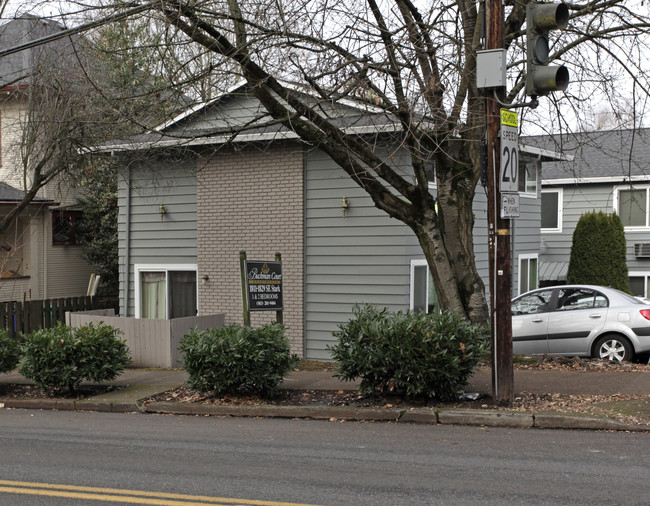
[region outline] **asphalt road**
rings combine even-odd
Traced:
[[[142,504],[188,504],[199,501],[186,495],[237,499],[241,502],[201,499],[201,504],[267,504],[259,501],[340,505],[469,504],[646,504],[650,495],[650,435],[580,431],[509,430],[468,427],[326,422],[289,420],[170,416],[22,410],[0,410],[0,505],[137,503]]]

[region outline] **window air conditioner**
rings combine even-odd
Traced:
[[[650,243],[636,243],[634,246],[635,253],[635,257],[640,258],[650,258]]]

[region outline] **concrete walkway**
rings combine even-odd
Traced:
[[[650,431],[650,423],[639,424],[623,418],[619,414],[637,414],[643,420],[650,420],[650,373],[643,372],[515,370],[515,392],[550,393],[577,395],[610,395],[615,394],[645,396],[641,399],[619,402],[617,406],[608,407],[603,416],[586,416],[559,412],[533,413],[504,410],[441,410],[434,408],[421,408],[410,410],[399,408],[372,409],[343,406],[280,406],[266,405],[244,406],[222,406],[209,404],[159,403],[144,402],[147,398],[184,384],[188,375],[183,369],[128,369],[120,377],[109,383],[124,387],[117,391],[80,401],[65,399],[0,399],[0,406],[7,408],[67,409],[83,410],[188,414],[208,414],[222,416],[265,416],[299,418],[363,420],[382,420],[433,424],[448,423],[495,426],[633,430]],[[329,371],[293,371],[284,381],[283,388],[300,390],[356,390],[359,382],[343,382],[335,379]],[[481,368],[470,380],[466,393],[491,394],[491,370]],[[28,383],[21,375],[13,373],[0,375],[0,385],[11,383]]]

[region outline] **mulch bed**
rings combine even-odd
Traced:
[[[454,402],[441,402],[429,399],[410,399],[394,395],[365,394],[357,391],[281,390],[273,397],[263,399],[253,395],[215,395],[193,391],[186,387],[180,387],[153,397],[148,401],[158,401],[224,405],[257,405],[261,404],[315,406],[342,406],[384,408],[400,408],[409,409],[425,407],[483,409],[493,409],[498,408],[489,396],[473,394]],[[642,396],[609,395],[605,396],[594,395],[582,396],[565,394],[518,392],[512,406],[508,408],[528,412],[535,412],[552,409],[596,414],[595,406],[603,403],[637,399],[643,400],[649,398]],[[514,364],[515,369],[532,370],[562,370],[627,372],[650,372],[650,365],[633,363],[618,364],[595,359],[544,356],[527,359],[519,357],[518,363]],[[314,370],[319,368],[319,362],[302,361],[299,370]],[[334,372],[334,366],[329,363],[320,363],[320,369]]]
[[[122,387],[110,385],[80,385],[74,392],[62,391],[58,391],[49,393],[36,386],[27,384],[0,384],[0,398],[11,399],[17,398],[22,399],[64,398],[76,400],[80,400],[118,390]]]

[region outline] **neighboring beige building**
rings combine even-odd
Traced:
[[[17,300],[31,300],[77,296],[85,295],[92,269],[81,257],[81,247],[77,243],[73,225],[80,216],[74,193],[64,185],[52,183],[42,189],[28,207],[0,238],[0,301]],[[29,74],[42,51],[42,47],[25,50],[0,58],[0,216],[6,215],[23,197],[25,185],[21,161],[21,136],[27,103],[26,92],[29,88]],[[56,23],[29,16],[13,20],[0,27],[0,49],[14,47],[62,30],[61,26]]]

